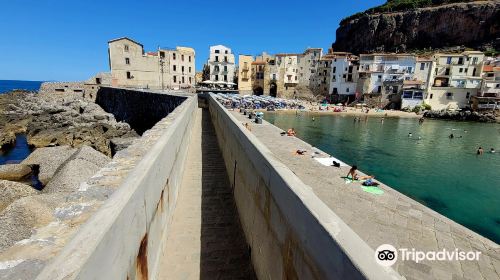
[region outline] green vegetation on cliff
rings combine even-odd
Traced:
[[[396,12],[406,11],[418,8],[437,6],[446,4],[457,3],[464,3],[477,1],[479,0],[387,0],[386,4],[365,10],[367,11],[357,13],[346,18],[341,21],[341,25],[347,21],[355,19],[362,16],[362,15],[369,14]]]

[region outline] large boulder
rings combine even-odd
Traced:
[[[92,177],[96,172],[107,164],[111,159],[105,155],[87,146],[84,146],[79,149],[57,173],[53,177],[43,190],[44,193],[69,193],[77,191],[81,183],[86,181]]]
[[[69,146],[58,146],[55,147],[38,148],[25,159],[21,164],[30,165],[39,165],[39,171],[38,178],[43,185],[47,185],[50,180],[61,166],[64,163],[78,150]]]
[[[6,180],[17,181],[21,180],[29,175],[32,171],[30,167],[26,165],[20,164],[3,164],[5,165],[0,165],[0,180]]]
[[[57,206],[64,203],[64,197],[60,195],[54,194],[49,195],[45,194],[40,194],[40,195],[24,197],[15,201],[5,208],[0,214],[0,251],[1,251],[11,246],[18,241],[29,238],[32,234],[34,229],[42,227],[55,220],[53,213]]]
[[[9,205],[16,200],[25,197],[38,194],[39,192],[28,185],[20,183],[4,180],[0,180],[0,213]]]

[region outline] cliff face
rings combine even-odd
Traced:
[[[441,48],[457,46],[464,46],[472,48],[479,48],[489,43],[496,49],[500,49],[500,1],[482,1],[467,3],[459,3],[433,7],[415,9],[410,11],[378,14],[364,14],[353,19],[343,21],[336,32],[336,41],[332,46],[335,51],[349,51],[355,53],[382,51],[392,52],[428,48]]]

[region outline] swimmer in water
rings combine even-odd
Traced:
[[[495,153],[495,149],[493,148],[491,148],[490,151],[490,153]]]
[[[412,137],[412,133],[410,132],[408,135],[408,137]]]
[[[482,147],[479,147],[477,151],[477,155],[482,155],[484,151],[483,151]]]
[[[312,121],[315,121],[315,117],[312,117]]]
[[[451,133],[449,136],[450,139],[453,139],[454,137],[453,133],[452,135]]]

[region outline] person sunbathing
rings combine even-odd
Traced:
[[[290,136],[296,136],[296,132],[295,132],[294,128],[291,128],[287,130],[287,135]]]
[[[354,180],[363,180],[372,179],[375,177],[373,176],[359,176],[357,173],[357,166],[355,165],[353,165],[349,171],[349,172],[346,177],[346,178]]]

